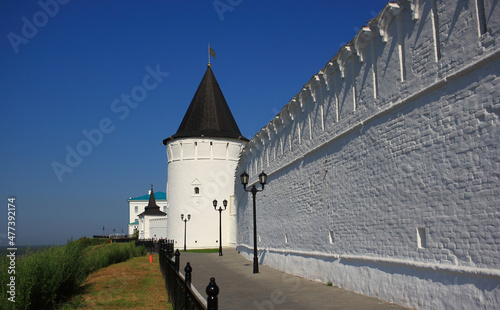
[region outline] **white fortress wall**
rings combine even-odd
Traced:
[[[260,263],[322,282],[332,281],[334,285],[399,304],[420,309],[500,309],[500,158],[499,122],[500,110],[500,5],[493,0],[445,1],[392,1],[321,69],[288,104],[244,147],[236,173],[249,172],[251,184],[263,170],[270,176],[264,191],[257,194],[257,226]],[[235,187],[237,210],[237,245],[242,254],[251,259],[253,244],[252,200],[238,182]]]
[[[167,239],[167,233],[166,235],[167,229],[167,218],[148,218],[149,224],[149,230],[150,234],[149,238],[153,238],[156,236],[157,239],[164,238],[162,239]]]

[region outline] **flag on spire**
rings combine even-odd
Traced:
[[[210,47],[210,44],[208,44],[208,52],[209,50],[208,57],[208,65],[210,68],[211,64],[210,60],[211,60],[210,56],[211,56],[215,59],[216,59],[216,55],[214,50]]]
[[[215,59],[216,59],[216,55],[214,50],[213,49],[209,47],[209,52],[211,56]]]

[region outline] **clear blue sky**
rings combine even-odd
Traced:
[[[1,120],[0,185],[0,246],[7,246],[7,197],[16,196],[16,244],[21,245],[64,244],[68,239],[102,233],[102,226],[106,227],[105,233],[127,231],[128,215],[127,198],[146,194],[151,183],[157,191],[165,191],[167,176],[167,159],[162,140],[175,133],[206,69],[208,42],[216,53],[216,60],[212,60],[213,71],[243,135],[250,139],[278,113],[282,108],[337,52],[340,47],[354,37],[358,29],[382,9],[387,1],[289,1],[216,0],[231,6],[215,9],[213,1],[178,0],[118,1],[85,1],[41,0],[45,8],[35,1],[3,0],[0,4],[0,91]],[[80,160],[70,156],[71,168],[66,159],[71,150],[78,149],[83,155]],[[58,178],[53,167],[54,161],[66,166]],[[130,106],[125,103],[122,95],[130,96]],[[149,71],[158,71],[162,74],[153,78]],[[94,134],[88,139],[84,131]]]

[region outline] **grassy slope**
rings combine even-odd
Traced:
[[[153,255],[154,262],[149,264],[149,256],[138,257],[130,259],[128,261],[112,265],[108,267],[97,271],[89,276],[83,287],[83,293],[73,298],[61,309],[73,309],[77,307],[80,309],[173,309],[168,302],[167,293],[158,262],[158,255]]]

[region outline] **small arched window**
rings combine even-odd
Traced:
[[[199,193],[199,187],[195,187],[194,190],[194,192],[197,196]]]
[[[135,206],[135,211],[137,214],[138,210],[138,206]]]

